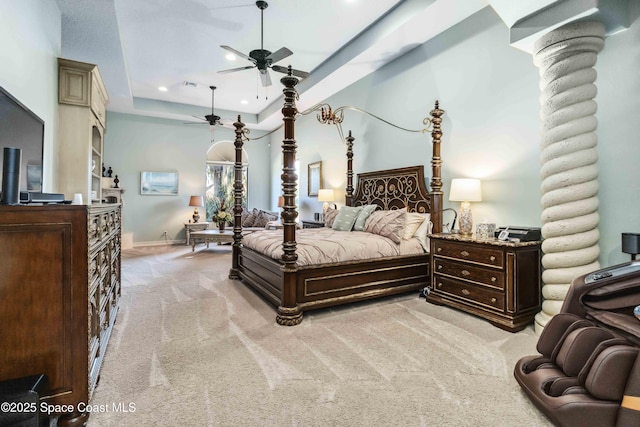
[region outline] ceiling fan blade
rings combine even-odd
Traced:
[[[267,70],[262,71],[261,69],[260,74],[263,88],[264,87],[271,86],[272,84],[272,82],[268,70]]]
[[[235,72],[244,70],[254,68],[254,66],[243,66],[245,67],[241,67],[230,69],[218,71],[218,73],[222,73],[220,74]]]
[[[248,60],[255,63],[256,61],[252,58],[245,54],[228,46],[224,45],[221,45],[220,47],[233,53],[238,56]]]
[[[272,63],[275,63],[293,54],[293,52],[288,49],[289,48],[283,47],[275,51],[265,58],[272,61]]]
[[[292,69],[292,74],[297,77],[304,78],[308,77],[310,73],[294,69]],[[276,65],[273,65],[271,68],[275,71],[287,74],[288,72],[288,67],[284,67]]]

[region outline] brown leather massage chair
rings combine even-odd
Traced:
[[[640,319],[634,316],[634,308],[640,304],[640,260],[603,269],[578,277],[573,281],[560,312],[549,321],[541,333],[537,345],[538,355],[523,357],[515,366],[514,375],[523,390],[537,407],[557,426],[592,426],[605,427],[640,426]]]

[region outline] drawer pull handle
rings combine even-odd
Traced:
[[[496,277],[491,277],[491,282],[494,282],[495,283],[497,279]]]
[[[469,256],[469,252],[465,251],[462,251],[461,254],[463,257],[467,257]]]
[[[497,259],[496,258],[495,256],[491,256],[490,259],[491,262],[493,262]]]
[[[467,276],[469,276],[471,273],[470,272],[466,270],[463,270],[461,271],[462,275]]]
[[[440,288],[442,287],[442,283],[438,283],[437,285],[439,289]]]
[[[471,292],[466,289],[462,289],[461,293],[462,292],[465,296],[468,296],[470,293]]]
[[[495,302],[497,301],[495,297],[493,298],[491,298],[491,302],[493,303],[497,303]]]
[[[443,251],[442,250],[442,248],[438,247],[437,250],[439,252]]]
[[[438,270],[442,270],[442,265],[438,265]]]

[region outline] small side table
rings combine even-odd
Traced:
[[[303,228],[321,228],[325,226],[325,223],[322,221],[316,221],[306,220],[302,220]]]
[[[191,242],[191,233],[195,231],[200,231],[208,229],[208,228],[211,223],[209,222],[187,222],[189,223],[184,223],[186,235],[186,245],[189,245]]]

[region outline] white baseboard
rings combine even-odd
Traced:
[[[184,240],[164,240],[160,241],[155,241],[137,242],[133,242],[132,245],[133,248],[137,247],[152,246],[176,245],[181,245],[186,246]]]

